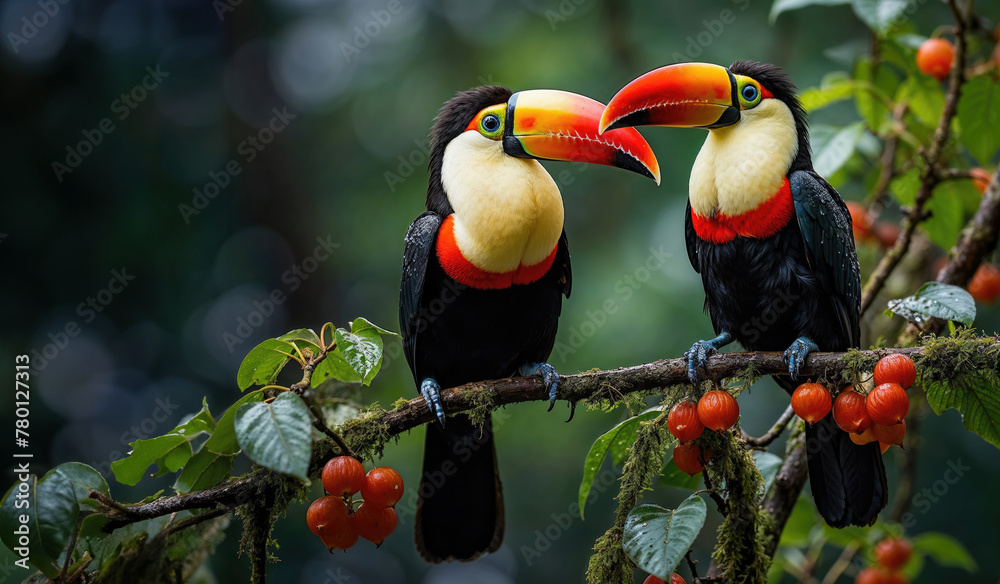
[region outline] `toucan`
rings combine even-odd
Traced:
[[[490,417],[479,427],[462,413],[445,418],[439,391],[469,382],[523,375],[540,375],[548,390],[551,410],[560,376],[546,361],[554,343],[562,298],[570,295],[572,280],[560,189],[537,159],[595,163],[623,168],[660,181],[658,164],[648,144],[634,128],[597,133],[604,105],[577,94],[551,90],[512,91],[502,86],[483,86],[459,93],[443,105],[430,132],[429,180],[424,211],[409,227],[405,237],[399,313],[405,355],[415,381],[437,423],[427,426],[423,464],[415,517],[417,550],[427,562],[468,561],[500,547],[504,529],[503,501]]]
[[[658,68],[631,81],[612,98],[602,115],[601,130],[648,125],[708,129],[708,135],[691,169],[685,224],[686,247],[691,264],[701,277],[706,295],[705,304],[717,337],[696,342],[686,354],[691,382],[696,384],[710,354],[736,340],[747,350],[783,350],[790,376],[774,377],[788,392],[794,389],[802,365],[810,351],[842,351],[860,345],[860,274],[849,213],[839,193],[813,169],[806,114],[787,75],[778,66],[739,60],[728,67],[704,63],[681,63]],[[887,501],[886,477],[878,442],[857,446],[836,425],[831,415],[806,428],[808,467],[815,504],[827,523],[835,527],[872,524]]]

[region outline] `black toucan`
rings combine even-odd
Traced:
[[[441,425],[428,425],[416,517],[416,547],[428,562],[470,560],[499,547],[504,531],[503,502],[490,419],[477,428],[466,415],[444,416],[439,390],[475,381],[522,375],[541,375],[549,389],[550,409],[555,397],[559,374],[545,362],[553,346],[563,294],[568,298],[571,288],[570,257],[563,225],[563,206],[559,187],[536,159],[578,161],[616,166],[659,180],[659,168],[647,142],[632,128],[598,134],[603,104],[576,94],[546,90],[513,92],[501,86],[485,86],[459,93],[442,107],[432,128],[426,211],[410,225],[406,235],[400,295],[400,320],[405,354],[420,391]]]
[[[706,295],[705,306],[718,337],[696,342],[688,352],[689,375],[695,383],[708,355],[735,340],[748,350],[783,350],[791,377],[774,379],[791,392],[804,360],[811,350],[840,351],[859,346],[860,274],[848,209],[837,191],[812,169],[806,114],[788,77],[776,66],[740,60],[727,68],[713,64],[687,63],[662,67],[635,79],[618,92],[606,107],[601,123],[602,130],[645,125],[706,128],[709,134],[691,170],[685,236],[689,260],[702,279]],[[887,503],[886,477],[878,442],[857,446],[833,421],[832,415],[806,429],[809,471],[815,503],[830,526],[870,525]]]

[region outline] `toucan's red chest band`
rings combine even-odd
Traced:
[[[436,254],[439,262],[447,275],[457,282],[477,289],[504,289],[516,284],[529,284],[542,278],[550,269],[554,261],[558,244],[547,257],[540,262],[530,266],[521,265],[514,270],[502,273],[488,272],[472,264],[462,253],[458,246],[454,232],[454,215],[449,215],[443,222],[439,230],[436,245]]]
[[[712,217],[703,217],[692,211],[692,223],[698,237],[707,242],[719,244],[728,242],[737,237],[767,238],[775,234],[787,225],[794,216],[794,203],[792,198],[788,179],[785,178],[777,193],[754,209],[743,214],[731,216],[724,214],[718,214]]]

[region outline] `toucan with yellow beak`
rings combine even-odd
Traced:
[[[685,235],[689,261],[701,276],[706,295],[705,305],[717,337],[696,342],[687,353],[691,381],[696,384],[709,354],[736,340],[747,350],[783,350],[790,377],[774,377],[788,392],[795,388],[801,367],[810,351],[842,351],[860,345],[860,274],[849,213],[838,192],[813,170],[806,114],[797,97],[795,86],[778,66],[740,60],[727,67],[702,63],[682,63],[656,69],[630,82],[613,97],[602,114],[601,131],[644,125],[704,128],[709,132],[690,173]],[[831,526],[870,525],[887,503],[886,477],[878,442],[857,446],[836,426],[831,415],[806,429],[808,465],[814,499],[822,516]]]
[[[411,224],[406,235],[400,295],[400,319],[405,355],[421,394],[440,424],[427,426],[423,465],[415,517],[417,550],[427,562],[470,560],[500,547],[504,529],[503,501],[490,417],[479,428],[463,413],[445,418],[439,390],[475,381],[522,375],[541,375],[549,391],[551,410],[560,376],[546,360],[554,344],[562,298],[571,292],[570,257],[563,225],[564,211],[559,188],[537,159],[583,162],[621,167],[660,181],[657,161],[645,140],[633,128],[598,133],[603,104],[577,94],[548,90],[512,91],[501,86],[485,86],[459,93],[442,107],[432,127],[426,211]]]

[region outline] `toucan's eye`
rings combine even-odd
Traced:
[[[742,95],[743,99],[749,102],[756,100],[758,93],[757,88],[753,85],[746,85],[742,90]]]
[[[489,133],[493,133],[500,129],[500,122],[499,117],[493,114],[490,114],[483,117],[481,122],[481,126],[483,130]]]

